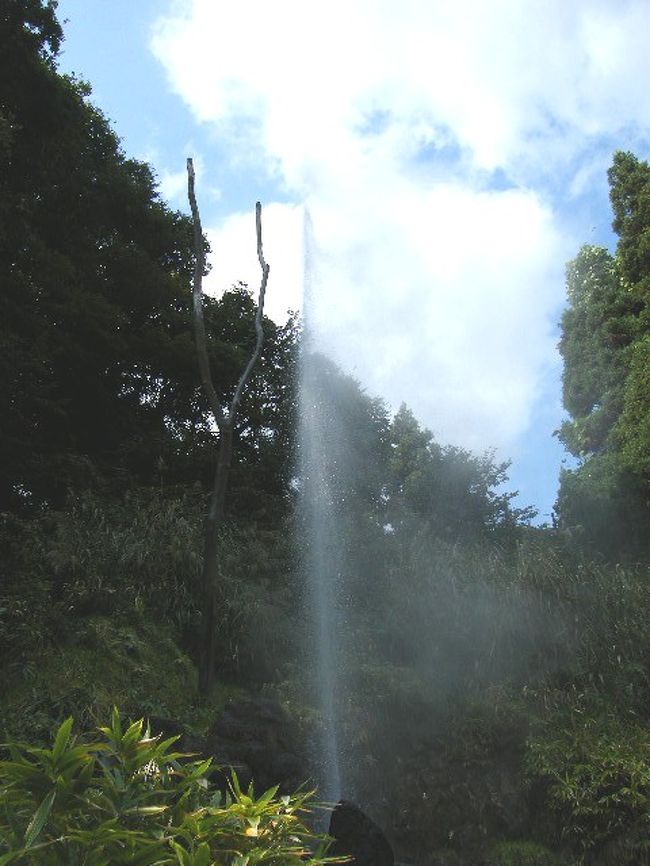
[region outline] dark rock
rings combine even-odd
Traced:
[[[292,793],[308,775],[296,747],[298,736],[290,719],[279,703],[267,698],[244,698],[229,704],[207,734],[206,747],[218,764],[240,763],[249,767],[258,793],[278,784],[282,793]]]
[[[225,794],[228,789],[232,768],[236,773],[241,788],[245,790],[252,781],[258,794],[278,784],[281,794],[293,793],[309,775],[297,749],[298,733],[290,718],[279,703],[268,698],[245,698],[230,703],[204,738],[189,732],[176,720],[161,716],[149,716],[148,720],[153,737],[159,735],[164,739],[174,736],[180,737],[171,750],[189,754],[188,761],[212,757],[213,767],[209,774],[211,781]]]
[[[293,779],[296,783],[296,787],[304,781],[303,775],[304,771],[303,763],[296,754],[288,752],[282,752],[274,755],[271,763],[270,772],[279,779]]]
[[[180,741],[181,751],[192,755],[194,760],[207,756],[207,744],[205,738],[188,732],[185,732]]]
[[[347,801],[340,801],[334,809],[330,822],[329,834],[335,839],[328,853],[334,856],[351,856],[355,866],[394,866],[394,857],[392,849],[381,829],[358,807]]]
[[[214,724],[210,733],[224,739],[243,741],[258,741],[264,739],[267,733],[267,725],[257,723],[253,720],[239,719],[229,711],[225,711],[221,717]]]
[[[156,716],[145,716],[145,725],[148,721],[152,736],[156,736],[160,735],[163,740],[173,736],[182,736],[185,732],[184,726],[172,719],[166,717]]]
[[[287,714],[278,702],[268,698],[261,697],[257,698],[245,698],[231,704],[228,708],[228,713],[236,718],[249,723],[254,719],[280,726],[286,725],[288,720]]]

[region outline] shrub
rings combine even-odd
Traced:
[[[609,844],[629,841],[638,838],[650,839],[650,747],[648,743],[648,730],[632,717],[622,720],[609,715],[596,717],[593,707],[577,705],[569,715],[559,713],[546,719],[542,727],[529,743],[528,766],[533,778],[543,783],[548,803],[557,815],[562,835],[579,852],[602,849]]]
[[[0,682],[10,672],[19,673],[37,657],[72,642],[89,618],[108,617],[130,628],[146,621],[173,628],[184,651],[194,658],[200,653],[202,606],[201,593],[202,533],[204,498],[200,491],[160,491],[139,489],[115,501],[90,492],[70,497],[67,510],[49,512],[29,521],[0,513],[0,548],[7,552],[0,564],[0,655],[6,659]],[[288,658],[295,657],[292,614],[295,610],[295,592],[287,577],[292,560],[288,534],[232,524],[221,532],[219,554],[221,577],[216,640],[221,675],[256,682],[270,679]]]
[[[309,811],[309,793],[276,798],[277,787],[256,798],[252,786],[244,794],[233,773],[230,793],[224,798],[208,784],[211,760],[182,762],[186,756],[171,750],[176,738],[164,740],[151,736],[141,720],[124,727],[115,709],[109,726],[100,728],[101,737],[84,743],[72,734],[72,717],[61,725],[50,750],[12,743],[5,747],[10,759],[0,762],[0,865],[51,866],[209,866],[217,862],[222,866],[292,866],[310,866],[341,861],[326,856],[327,837],[314,835],[303,821]]]
[[[557,866],[557,858],[552,852],[537,843],[528,841],[498,842],[491,850],[485,862],[486,866]]]

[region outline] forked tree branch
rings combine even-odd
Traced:
[[[262,239],[261,202],[256,202],[256,231],[257,255],[262,273],[255,319],[256,343],[254,350],[239,380],[226,415],[215,390],[210,369],[203,309],[202,279],[205,268],[205,259],[202,227],[195,192],[195,175],[192,158],[187,158],[188,194],[194,225],[194,241],[196,257],[193,282],[193,299],[195,339],[202,383],[218,427],[220,431],[227,425],[234,425],[243,390],[261,354],[264,337],[262,322],[266,290],[270,268],[264,259]]]
[[[193,320],[198,362],[202,384],[217,425],[221,431],[226,424],[226,419],[217,394],[213,384],[209,361],[203,309],[203,300],[202,281],[205,268],[205,253],[202,226],[195,194],[195,175],[192,158],[187,158],[188,196],[193,219],[194,233],[195,263],[193,279]]]
[[[257,337],[255,349],[238,383],[230,408],[230,416],[234,418],[236,414],[243,389],[261,353],[264,336],[262,325],[262,320],[267,283],[270,267],[265,261],[263,253],[261,214],[261,202],[256,202],[256,226],[257,254],[262,274],[255,320],[255,328]]]

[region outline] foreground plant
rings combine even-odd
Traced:
[[[101,737],[83,743],[72,732],[73,719],[69,718],[59,728],[51,750],[13,742],[3,746],[10,758],[0,762],[0,866],[12,864],[47,866],[209,866],[298,866],[317,866],[337,860],[326,856],[328,838],[313,834],[303,822],[310,810],[308,792],[279,798],[275,787],[256,798],[252,786],[243,793],[233,772],[227,797],[212,789],[207,777],[212,768],[211,759],[181,763],[187,756],[171,750],[177,738],[152,737],[141,720],[124,727],[115,709],[109,726],[100,728]]]

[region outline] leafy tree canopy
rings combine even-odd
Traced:
[[[190,319],[190,280],[193,258],[190,221],[161,202],[150,166],[126,157],[106,118],[89,102],[89,85],[56,72],[56,58],[62,39],[53,1],[11,0],[0,11],[0,149],[6,169],[0,177],[0,377],[4,383],[0,399],[0,508],[13,510],[41,504],[61,504],[68,488],[108,482],[119,489],[129,480],[150,483],[162,475],[170,481],[210,477],[212,456],[205,401],[200,391]],[[206,300],[214,379],[225,393],[232,389],[253,337],[254,303],[243,285],[218,300]],[[279,417],[282,388],[278,374],[284,362],[277,352],[291,343],[291,327],[282,331],[266,320],[269,378],[254,385],[259,402],[249,398],[238,433],[246,444],[239,462],[259,464],[258,456],[280,446],[274,423],[284,423]],[[265,487],[275,495],[287,474],[278,455],[265,472]]]
[[[581,462],[579,469],[563,473],[558,503],[560,518],[565,527],[581,527],[599,550],[617,556],[626,548],[627,555],[638,556],[645,547],[633,541],[648,536],[650,513],[648,498],[650,475],[650,316],[648,301],[650,290],[650,166],[630,153],[617,152],[608,174],[614,218],[613,227],[620,237],[614,257],[606,249],[585,245],[567,267],[568,305],[562,319],[560,350],[564,360],[564,404],[570,416],[559,431],[560,439]]]

